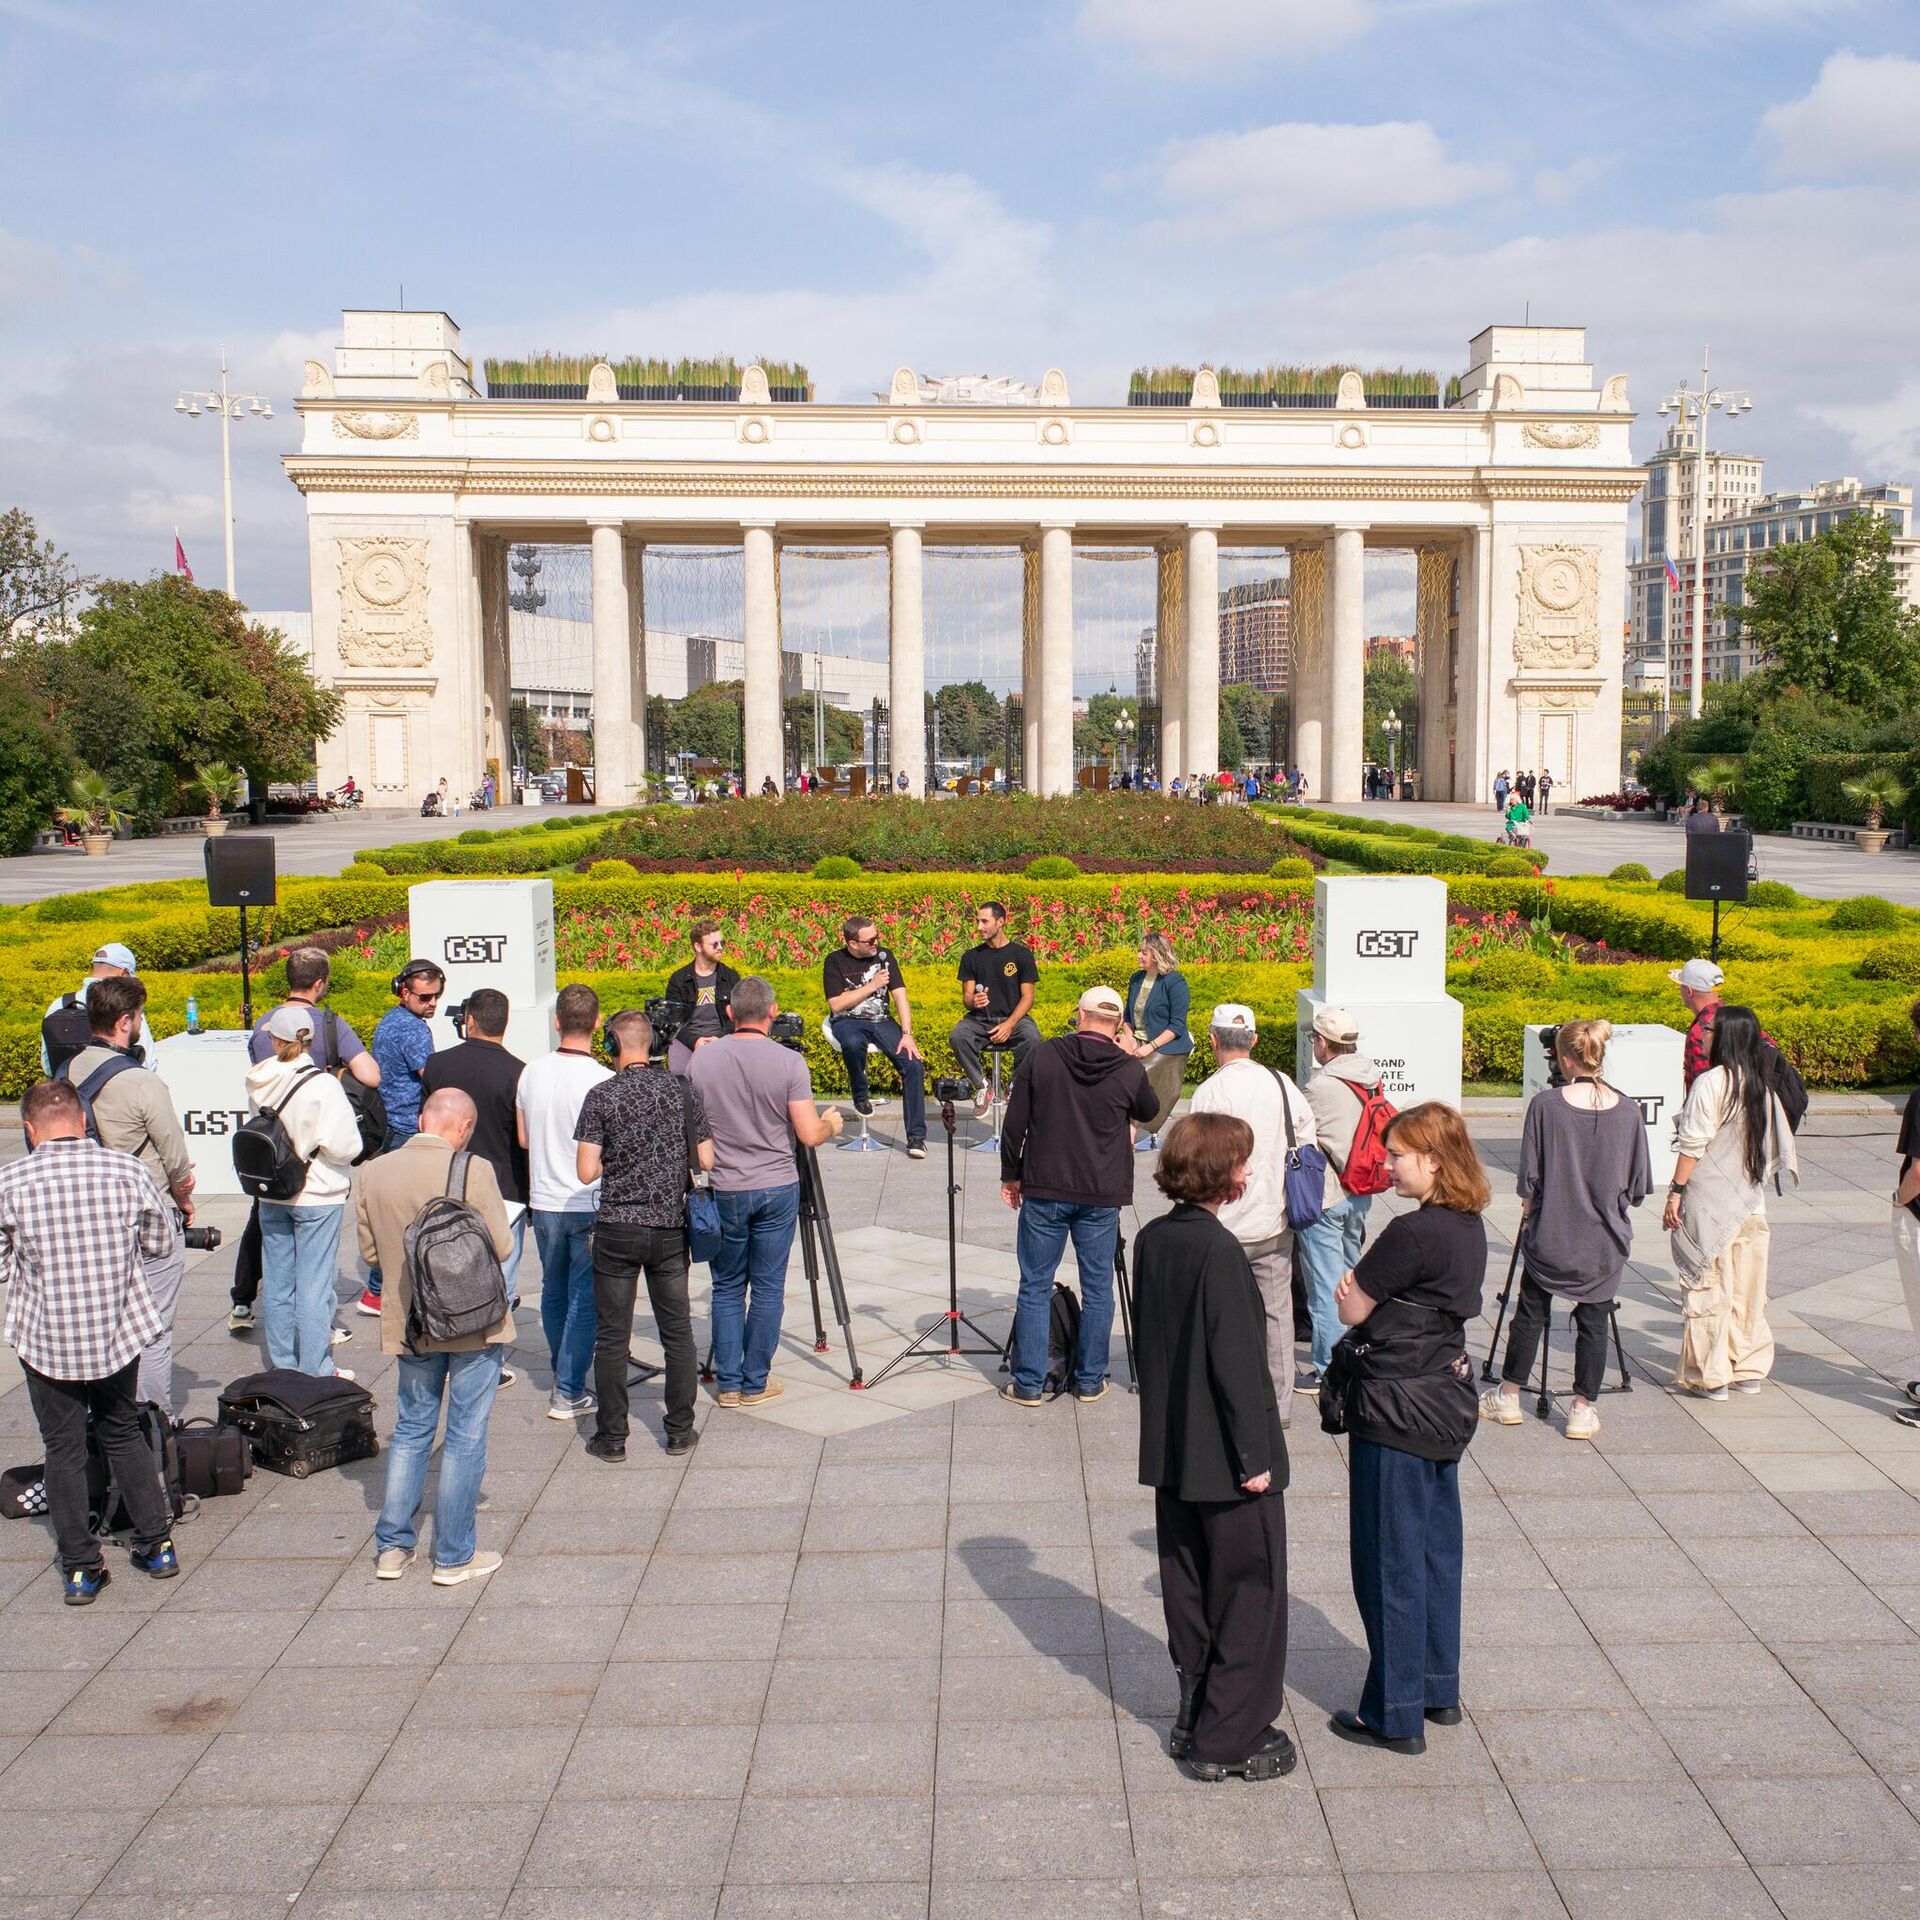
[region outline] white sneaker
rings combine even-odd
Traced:
[[[496,1552],[476,1552],[468,1562],[458,1566],[434,1568],[431,1578],[433,1584],[448,1586],[462,1584],[471,1579],[483,1578],[499,1568],[503,1563],[503,1556]]]
[[[1566,1437],[1571,1440],[1592,1440],[1599,1435],[1601,1428],[1600,1420],[1596,1409],[1589,1405],[1575,1405],[1569,1412],[1565,1427]]]
[[[350,1369],[335,1367],[334,1372],[334,1377],[352,1382],[357,1379],[356,1373]]]
[[[1707,1388],[1689,1385],[1678,1387],[1679,1392],[1710,1401],[1723,1402],[1729,1398],[1729,1389],[1725,1385],[1715,1388]]]
[[[335,1347],[351,1342],[353,1334],[351,1329],[340,1325],[335,1325],[332,1330],[331,1337],[331,1345]]]
[[[1495,1387],[1487,1389],[1480,1397],[1479,1410],[1481,1419],[1504,1425],[1518,1425],[1523,1423],[1524,1416],[1517,1396],[1508,1396]]]
[[[589,1392],[584,1392],[577,1397],[569,1398],[556,1389],[550,1394],[547,1415],[551,1420],[562,1421],[577,1419],[597,1410],[597,1397]]]
[[[1731,1382],[1731,1390],[1736,1393],[1747,1394],[1757,1394],[1761,1392],[1764,1382],[1759,1379],[1742,1379]]]

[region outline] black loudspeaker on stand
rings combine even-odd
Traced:
[[[1743,828],[1708,834],[1688,834],[1685,840],[1685,898],[1711,901],[1714,912],[1710,957],[1717,963],[1719,935],[1719,914],[1722,903],[1742,903],[1746,900],[1752,851],[1752,835]]]
[[[243,1026],[250,1029],[253,1024],[247,917],[249,907],[270,907],[277,903],[275,841],[268,835],[237,839],[225,835],[205,841],[204,854],[210,907],[239,909]]]

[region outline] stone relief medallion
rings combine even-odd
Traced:
[[[1045,422],[1040,429],[1040,440],[1045,446],[1059,447],[1067,445],[1071,439],[1071,432],[1067,422],[1057,419],[1052,419]]]
[[[434,652],[428,613],[429,550],[425,540],[380,536],[340,541],[341,589],[339,651],[348,665],[390,667],[424,665]]]
[[[417,439],[420,434],[416,415],[387,412],[339,411],[332,414],[334,437],[384,441],[399,439]]]
[[[1222,444],[1219,428],[1211,422],[1200,422],[1193,427],[1191,433],[1191,445],[1203,448],[1217,448]]]
[[[616,434],[615,425],[611,418],[603,415],[594,418],[588,423],[587,432],[589,439],[597,443],[604,444],[612,442]]]
[[[906,446],[919,444],[922,436],[918,423],[911,419],[897,419],[891,424],[890,437],[895,444]]]
[[[1528,422],[1523,429],[1523,439],[1530,446],[1559,451],[1597,447],[1600,442],[1600,430],[1596,424],[1555,425],[1539,422]]]
[[[1521,670],[1549,671],[1595,667],[1600,655],[1598,620],[1598,551],[1597,547],[1556,543],[1520,548],[1519,609],[1514,641],[1514,661]]]

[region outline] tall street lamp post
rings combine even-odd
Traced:
[[[1703,348],[1702,388],[1692,391],[1684,381],[1657,409],[1660,415],[1678,414],[1682,423],[1695,422],[1694,559],[1693,604],[1691,626],[1691,680],[1689,700],[1689,717],[1698,718],[1703,709],[1705,614],[1705,568],[1707,533],[1707,422],[1712,411],[1724,409],[1730,421],[1752,408],[1752,402],[1746,391],[1714,388],[1710,382],[1710,354]],[[1670,610],[1666,625],[1669,698],[1672,678],[1673,626]]]
[[[234,523],[231,476],[230,423],[249,414],[265,419],[272,419],[272,407],[265,395],[249,392],[237,393],[229,392],[226,350],[222,348],[219,390],[182,391],[174,404],[175,412],[190,418],[217,413],[221,427],[224,535],[227,595],[235,599]]]
[[[1137,724],[1129,708],[1122,707],[1113,720],[1112,727],[1122,762],[1122,772],[1131,771],[1130,745]]]
[[[1393,708],[1389,709],[1380,727],[1389,747],[1390,763],[1390,798],[1397,796],[1398,786],[1397,753],[1398,741],[1404,729],[1404,725]]]

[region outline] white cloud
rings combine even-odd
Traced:
[[[1077,19],[1078,30],[1089,39],[1118,43],[1158,67],[1171,66],[1194,72],[1231,69],[1252,60],[1262,62],[1284,56],[1319,54],[1363,34],[1374,18],[1371,0],[1185,0],[1177,6],[1166,0],[1085,0]]]
[[[69,263],[55,247],[0,229],[0,313],[15,311],[45,300],[64,296],[71,290],[75,277]]]
[[[1843,49],[1827,59],[1813,88],[1802,98],[1770,107],[1762,118],[1763,132],[1775,145],[1774,166],[1778,176],[1793,179],[1828,179],[1895,175],[1920,163],[1920,61],[1897,55],[1862,56]]]
[[[1316,226],[1354,217],[1414,213],[1457,204],[1501,187],[1504,177],[1499,169],[1450,160],[1439,136],[1426,122],[1385,122],[1368,125],[1285,123],[1240,133],[1219,133],[1169,144],[1161,154],[1159,192],[1169,202],[1212,214],[1220,223],[1271,230]]]
[[[1534,198],[1544,205],[1565,205],[1611,171],[1615,164],[1614,157],[1585,156],[1563,167],[1542,169],[1535,174],[1532,185]]]

